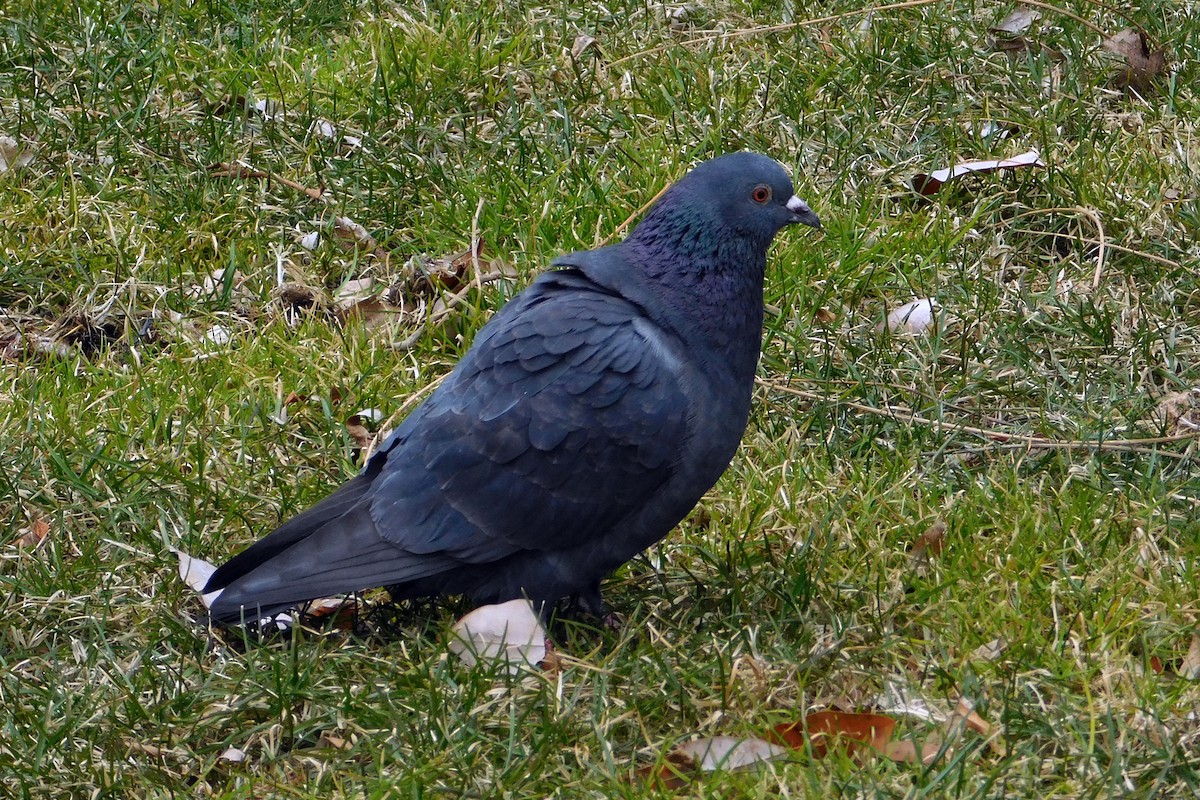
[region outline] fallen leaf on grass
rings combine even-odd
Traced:
[[[348,280],[342,284],[334,294],[334,308],[342,318],[357,318],[370,330],[396,319],[400,310],[391,306],[381,295],[380,291],[375,288],[374,278],[366,277]]]
[[[878,714],[835,711],[818,711],[807,715],[799,722],[776,725],[773,734],[781,742],[796,750],[805,750],[807,741],[815,758],[824,758],[831,750],[842,750],[852,757],[861,752],[865,748],[882,753],[892,737],[896,723],[894,718]]]
[[[733,771],[749,769],[761,764],[786,758],[788,754],[788,748],[754,737],[715,736],[691,741],[678,746],[665,756],[660,764],[647,765],[638,769],[635,775],[643,781],[656,783],[664,788],[674,789],[682,787],[695,773],[722,770]]]
[[[972,657],[976,659],[990,662],[995,661],[1001,656],[1007,647],[1007,643],[1004,638],[1000,637],[980,646],[973,651]]]
[[[230,762],[237,763],[245,761],[248,757],[244,750],[233,747],[229,747],[220,755],[220,760]]]
[[[913,558],[940,555],[944,548],[948,526],[944,520],[938,519],[913,543],[912,554]]]
[[[0,174],[20,169],[25,167],[32,162],[34,155],[31,147],[24,146],[12,137],[5,135],[0,135]]]
[[[482,663],[505,667],[510,674],[515,674],[524,669],[536,669],[546,654],[546,633],[531,603],[523,598],[500,604],[481,606],[467,614],[453,626],[449,648],[470,667]]]
[[[1188,652],[1180,666],[1178,672],[1179,676],[1186,680],[1194,681],[1200,680],[1200,632],[1193,633]]]
[[[914,190],[925,197],[934,194],[950,181],[961,176],[971,174],[981,174],[1005,170],[1012,170],[1028,167],[1046,167],[1035,149],[1008,159],[996,160],[985,160],[961,162],[950,168],[942,169],[926,174],[922,173],[914,176],[911,183]]]
[[[597,40],[593,37],[589,35],[580,33],[576,38],[571,49],[571,55],[572,59],[578,59],[585,51],[592,50],[599,51]]]
[[[334,231],[341,238],[360,244],[368,250],[376,250],[379,246],[377,241],[364,226],[345,216],[341,216],[334,219]]]
[[[35,548],[42,543],[50,532],[50,527],[49,523],[39,517],[34,517],[29,525],[19,530],[17,541],[18,546],[22,548]]]
[[[877,326],[877,330],[881,332],[904,333],[916,335],[923,334],[934,328],[937,312],[941,309],[933,298],[922,298],[908,302],[889,313],[884,322]]]
[[[219,595],[221,590],[205,594],[203,590],[216,569],[214,565],[202,559],[196,558],[179,549],[172,549],[178,559],[179,574],[184,583],[201,595],[201,599],[207,609]]]
[[[363,424],[363,417],[357,414],[348,418],[345,425],[347,433],[357,448],[365,448],[369,445],[372,438],[372,434]]]
[[[1020,35],[1029,29],[1034,22],[1041,18],[1041,12],[1034,8],[1026,6],[1018,6],[1001,21],[989,29],[992,32],[1013,35]]]
[[[1121,31],[1101,43],[1103,48],[1122,57],[1126,63],[1114,77],[1114,85],[1121,90],[1132,90],[1143,97],[1150,92],[1153,83],[1164,71],[1166,64],[1166,51],[1162,49],[1153,49],[1145,31],[1130,28]]]
[[[715,736],[710,738],[694,740],[678,746],[675,751],[691,760],[702,771],[745,769],[764,762],[778,760],[788,755],[788,748],[754,737]]]

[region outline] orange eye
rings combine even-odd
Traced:
[[[771,190],[769,186],[763,185],[758,185],[752,190],[751,195],[752,200],[759,204],[765,204],[771,197]]]

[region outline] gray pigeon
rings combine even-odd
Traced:
[[[632,557],[667,536],[727,468],[747,425],[762,333],[764,275],[768,248],[779,231],[791,222],[821,227],[777,161],[742,151],[704,162],[670,188],[621,244],[563,256],[497,313],[439,388],[388,437],[360,474],[217,569],[203,591],[222,590],[209,609],[214,621],[229,623],[258,619],[315,598],[386,586],[394,599],[461,594],[477,605],[524,597],[548,605],[570,596],[586,612],[605,615],[599,582]]]

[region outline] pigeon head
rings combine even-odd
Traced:
[[[779,163],[768,157],[750,152],[736,152],[702,163],[671,187],[631,235],[629,239],[675,239],[679,241],[702,232],[708,233],[701,240],[732,237],[744,240],[756,250],[764,254],[777,233],[785,226],[798,223],[821,229],[819,218],[804,201],[795,195],[790,178]]]

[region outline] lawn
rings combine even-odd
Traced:
[[[1182,797],[1200,793],[1200,283],[1200,5],[1153,0],[1121,8],[1081,0],[1037,2],[1041,17],[995,33],[1015,4],[919,0],[870,8],[850,0],[575,4],[250,0],[8,0],[0,15],[0,239],[0,453],[0,699],[0,797],[615,797],[656,793],[714,797]],[[487,318],[557,254],[606,242],[663,187],[700,160],[740,148],[779,158],[826,227],[783,232],[768,264],[768,318],[752,423],[728,473],[673,535],[609,579],[605,597],[626,619],[620,632],[563,623],[556,669],[517,675],[461,664],[445,644],[462,603],[389,607],[376,592],[353,632],[334,625],[259,642],[206,629],[198,597],[179,579],[173,547],[219,562],[354,474],[364,448],[457,361]],[[756,769],[707,773],[670,790],[635,775],[683,741],[720,735],[753,736],[821,709],[876,711],[896,718],[899,738],[927,739],[964,699],[990,727],[961,735],[928,764],[802,751]],[[913,178],[964,161],[1007,158],[1036,149],[1043,164],[964,175],[923,196]],[[887,312],[922,297],[935,301],[934,325],[917,333],[884,329]],[[1101,42],[1129,27],[1147,34],[1136,71]]]

